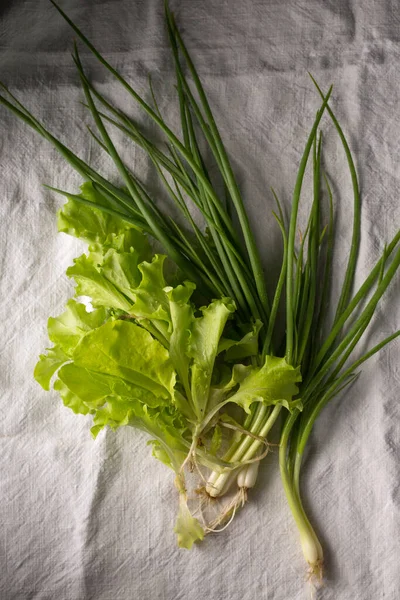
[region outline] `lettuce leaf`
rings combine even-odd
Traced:
[[[261,367],[255,367],[247,368],[242,365],[235,365],[234,369],[236,380],[241,378],[237,376],[246,373],[246,375],[240,382],[238,390],[229,398],[229,401],[238,404],[249,414],[251,404],[256,401],[260,401],[268,405],[273,405],[280,404],[290,410],[297,408],[301,409],[301,400],[297,399],[293,401],[293,397],[297,395],[299,390],[297,383],[301,382],[301,378],[300,367],[294,367],[288,364],[284,358],[270,356],[266,356],[264,365]]]
[[[71,298],[66,305],[66,309],[59,317],[50,317],[48,320],[48,333],[50,341],[59,346],[68,356],[72,356],[73,351],[84,335],[90,331],[102,325],[105,321],[107,317],[107,311],[103,308],[88,312],[85,305]]]
[[[174,393],[176,374],[167,350],[145,330],[139,326],[128,321],[117,320],[108,322],[84,336],[74,351],[73,357],[75,365],[95,372],[109,375],[125,380],[153,393],[158,399],[172,401]]]
[[[191,335],[191,329],[194,319],[194,310],[190,302],[191,296],[195,288],[195,284],[188,282],[183,282],[185,283],[174,288],[170,287],[164,289],[169,301],[169,308],[172,330],[169,342],[170,345],[169,350],[171,359],[179,376],[182,386],[191,405],[190,374],[190,370],[189,343]],[[195,418],[194,412],[191,410],[190,418]]]
[[[128,425],[141,429],[153,437],[154,447],[158,450],[154,454],[177,472],[187,453],[190,444],[185,435],[190,434],[187,423],[175,404],[175,387],[176,374],[166,349],[146,331],[134,323],[120,320],[110,320],[82,336],[70,354],[72,361],[60,368],[54,387],[60,394],[65,405],[78,414],[93,414],[92,434],[96,436],[103,427],[108,426],[114,429]]]
[[[67,275],[74,278],[76,283],[76,296],[89,296],[93,306],[100,307],[115,308],[127,312],[133,303],[102,273],[101,265],[96,265],[96,254],[87,256],[84,254],[74,260],[74,266],[67,268]]]
[[[258,335],[263,325],[262,321],[258,320],[251,324],[250,331],[248,331],[238,340],[222,337],[218,346],[218,354],[225,351],[224,360],[227,361],[234,361],[258,355],[259,350],[258,345]]]
[[[187,504],[186,496],[184,493],[180,493],[179,502],[179,510],[174,530],[177,535],[178,546],[182,548],[191,549],[195,542],[203,540],[204,536],[204,531],[199,521],[195,518],[192,515]]]
[[[86,333],[99,326],[104,322],[107,316],[107,311],[103,308],[98,309],[91,312],[87,311],[85,305],[74,300],[70,299],[67,303],[65,311],[59,317],[49,317],[47,326],[49,339],[55,344],[53,348],[47,349],[47,353],[39,356],[39,360],[35,367],[34,373],[34,377],[43,388],[48,391],[50,388],[50,381],[55,372],[66,362],[72,358],[73,351],[79,342]]]
[[[140,318],[145,318],[154,321],[163,321],[169,326],[171,319],[169,309],[169,303],[168,298],[164,290],[166,283],[163,272],[166,256],[156,254],[150,263],[145,261],[140,264],[138,268],[141,274],[141,280],[139,285],[134,291],[135,300],[132,309],[134,315]]]
[[[95,207],[91,207],[78,202],[71,197],[66,204],[62,207],[58,213],[58,230],[68,234],[82,239],[90,243],[94,242],[103,244],[111,234],[117,234],[130,229],[134,226],[122,219]],[[84,199],[107,207],[111,205],[106,198],[97,190],[93,186],[92,182],[85,182],[81,187],[81,195]]]
[[[206,414],[215,360],[218,352],[218,347],[226,322],[235,309],[234,303],[229,298],[224,298],[220,300],[215,300],[206,307],[202,307],[202,316],[194,319],[190,329],[190,336],[188,350],[188,356],[193,359],[191,367],[191,389],[192,399],[196,414],[199,420],[202,420]]]
[[[49,391],[51,379],[56,372],[69,358],[58,345],[46,350],[46,354],[39,354],[39,360],[35,366],[34,372],[34,376],[37,382],[42,386],[44,390]]]

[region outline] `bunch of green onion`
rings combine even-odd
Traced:
[[[174,469],[181,501],[176,528],[180,545],[187,548],[235,514],[256,482],[259,463],[268,450],[268,435],[280,416],[279,466],[286,497],[299,530],[302,550],[313,576],[322,578],[323,551],[302,504],[300,481],[303,453],[316,419],[326,404],[357,378],[360,365],[400,334],[399,330],[354,360],[353,353],[400,264],[400,232],[386,245],[380,259],[357,291],[353,290],[360,239],[360,196],[356,172],[348,143],[329,103],[332,88],[325,95],[313,80],[322,101],[304,149],[296,179],[289,223],[275,194],[277,213],[273,213],[282,235],[284,249],[279,279],[272,297],[268,297],[265,277],[241,193],[202,85],[167,3],[164,9],[175,68],[182,132],[176,133],[169,128],[160,111],[150,83],[152,105],[146,102],[95,48],[65,13],[52,3],[91,52],[159,128],[164,143],[153,143],[126,112],[115,106],[93,87],[83,68],[76,45],[73,57],[97,132],[88,131],[113,161],[121,181],[120,187],[105,178],[49,132],[4,86],[0,102],[58,149],[61,155],[85,180],[80,195],[51,188],[69,198],[59,217],[59,229],[88,240],[90,255],[79,258],[68,273],[77,281],[77,295],[90,295],[96,311],[89,313],[72,299],[61,317],[49,320],[49,338],[56,345],[41,357],[34,375],[47,390],[52,376],[59,372],[56,384],[65,404],[78,413],[94,414],[94,435],[104,426],[132,425],[148,432],[154,441],[154,455]],[[331,283],[334,236],[334,213],[332,191],[322,165],[322,135],[319,128],[324,113],[332,120],[345,153],[353,187],[353,224],[350,253],[336,310],[332,312]],[[122,160],[109,132],[113,127],[146,152],[168,196],[182,216],[179,222],[160,209],[138,177]],[[189,510],[185,471],[196,466],[207,496],[220,497],[237,485],[233,499],[212,524],[197,520]],[[299,243],[296,239],[299,204],[307,165],[311,163],[313,178],[313,198],[306,230]],[[167,276],[163,270],[164,257],[153,256],[147,239],[158,240],[176,271]],[[204,155],[210,155],[226,191],[222,200]],[[277,320],[280,305],[285,304],[285,338],[279,340]],[[329,199],[328,224],[322,227],[323,191]],[[205,227],[199,225],[192,216],[192,204],[201,212]],[[110,366],[94,355],[96,347],[108,354]],[[137,351],[147,358],[136,370],[132,363]]]

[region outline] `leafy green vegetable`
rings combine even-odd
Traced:
[[[104,308],[98,309],[92,312],[87,312],[85,305],[77,302],[72,299],[68,301],[65,312],[56,318],[50,317],[48,321],[48,334],[49,338],[56,346],[47,350],[47,354],[40,355],[40,359],[35,368],[34,375],[36,379],[45,390],[49,390],[50,385],[50,381],[55,372],[66,362],[71,359],[75,348],[86,333],[101,325],[105,320],[107,313]]]
[[[127,247],[126,238],[130,230],[122,231],[119,224],[112,232],[103,230],[102,240],[91,243],[89,254],[79,258],[68,272],[78,283],[76,293],[90,296],[94,311],[88,312],[83,304],[71,299],[61,317],[48,319],[49,338],[56,345],[41,357],[35,371],[36,378],[48,390],[51,376],[58,371],[54,387],[60,394],[65,405],[78,414],[93,416],[92,434],[96,437],[105,425],[114,429],[128,425],[143,430],[151,436],[154,456],[173,469],[180,483],[180,506],[176,526],[179,546],[188,548],[205,534],[203,528],[191,514],[187,502],[183,467],[195,454],[202,464],[218,466],[217,450],[221,442],[220,429],[216,428],[210,450],[198,450],[197,445],[202,434],[209,410],[214,409],[214,404],[209,404],[215,363],[226,322],[236,310],[230,299],[215,300],[199,311],[190,301],[196,286],[188,280],[174,287],[167,285],[164,273],[165,255],[154,255],[150,262],[140,260],[141,252],[132,245]],[[147,248],[138,238],[142,248]]]
[[[228,299],[214,300],[210,305],[202,309],[202,317],[196,318],[192,324],[188,350],[188,356],[193,359],[191,374],[191,389],[193,402],[196,414],[200,420],[205,418],[214,365],[218,350],[218,346],[226,323],[230,315],[234,312],[235,308],[232,302]]]
[[[96,372],[110,375],[127,381],[137,385],[161,400],[172,399],[176,375],[172,363],[165,348],[146,331],[137,325],[126,321],[117,320],[108,322],[84,336],[75,349],[73,355],[73,360],[76,365]]]
[[[48,334],[50,341],[59,346],[68,356],[72,356],[72,353],[85,334],[98,327],[103,324],[107,316],[107,311],[103,308],[88,312],[85,305],[74,300],[70,299],[67,303],[65,312],[58,317],[50,317],[48,321]]]
[[[110,203],[94,186],[92,182],[86,182],[81,187],[81,192],[79,197],[92,204],[83,204],[78,201],[76,196],[65,193],[69,200],[58,213],[58,230],[82,239],[90,243],[96,243],[105,244],[111,236],[125,233],[134,229],[132,225],[126,221],[109,213],[105,212],[95,206],[110,207]],[[138,247],[137,240],[143,237],[139,230],[134,230],[136,234],[136,240],[135,247]]]
[[[204,531],[198,520],[193,517],[186,503],[184,494],[180,493],[180,498],[178,516],[174,530],[177,535],[178,545],[183,548],[190,549],[194,542],[203,540],[204,536]]]
[[[68,356],[64,353],[60,347],[57,346],[53,348],[47,349],[46,354],[40,354],[39,361],[35,366],[34,375],[39,384],[47,391],[49,391],[51,379],[57,370],[68,360]]]
[[[230,397],[230,401],[242,406],[247,413],[250,413],[250,407],[253,402],[262,402],[267,405],[271,404],[275,405],[280,404],[289,410],[293,410],[296,406],[301,411],[301,403],[300,399],[292,400],[299,392],[299,387],[295,384],[301,381],[300,367],[295,368],[287,363],[285,359],[271,356],[266,356],[265,362],[263,366],[258,368],[253,368],[241,382],[237,391],[234,395]]]
[[[168,298],[164,289],[166,285],[163,272],[166,255],[155,255],[151,263],[143,262],[139,267],[142,277],[140,284],[135,291],[135,301],[133,309],[135,316],[152,320],[161,321],[165,321],[167,326],[170,322],[169,303]]]
[[[164,289],[169,301],[169,307],[172,330],[169,342],[169,348],[170,356],[179,376],[180,381],[191,405],[192,399],[190,385],[190,368],[189,346],[191,335],[191,329],[194,318],[194,310],[189,301],[195,288],[194,284],[185,281],[184,284],[175,288],[167,287]],[[195,418],[194,409],[189,416]]]
[[[258,319],[256,322],[252,324],[250,330],[245,333],[241,339],[221,338],[218,349],[218,354],[224,351],[226,352],[224,358],[228,361],[233,361],[254,356],[255,358],[259,353],[259,333],[264,324]]]
[[[119,290],[103,273],[102,265],[95,265],[96,255],[89,254],[89,256],[83,255],[74,260],[74,266],[68,268],[67,275],[74,278],[76,282],[76,296],[89,296],[94,307],[104,307],[117,309],[128,312],[132,304]]]

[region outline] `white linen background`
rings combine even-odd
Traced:
[[[179,600],[253,600],[291,600],[309,597],[296,529],[281,487],[275,452],[263,464],[258,488],[227,532],[209,537],[190,552],[177,548],[173,531],[177,502],[172,473],[152,458],[144,435],[129,429],[102,432],[95,442],[89,437],[90,418],[74,416],[55,394],[44,393],[31,376],[38,354],[47,346],[46,323],[48,316],[60,313],[73,288],[64,271],[85,245],[56,231],[56,211],[62,201],[40,185],[45,182],[74,192],[80,180],[46,142],[0,107],[1,282],[0,533],[0,599],[5,600]],[[325,89],[334,83],[333,103],[356,157],[362,192],[362,245],[357,281],[368,271],[399,224],[400,28],[397,2],[351,0],[249,1],[170,1],[206,89],[238,176],[266,268],[280,255],[279,233],[270,216],[273,203],[269,187],[274,186],[288,208],[299,161],[319,100],[307,75],[309,69]],[[326,585],[318,597],[328,600],[396,600],[400,593],[400,469],[399,344],[398,340],[366,365],[359,382],[324,411],[309,444],[303,479],[305,501],[326,552]],[[80,102],[82,95],[70,55],[73,33],[47,0],[2,0],[0,11],[0,77],[48,126],[84,157],[111,175],[113,167],[88,140],[83,122],[91,122]],[[61,4],[99,48],[148,99],[147,73],[151,71],[162,109],[167,116],[174,93],[174,76],[164,24],[162,0],[64,0]],[[351,191],[345,157],[327,117],[324,121],[326,165],[334,178],[340,237],[334,258],[343,271],[348,252],[351,223]],[[399,326],[399,277],[377,313],[368,342],[379,340]],[[82,48],[92,78],[105,93],[127,108],[126,98],[108,73],[99,68]],[[126,145],[123,154],[154,190],[158,191],[143,155]]]

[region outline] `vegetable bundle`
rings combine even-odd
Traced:
[[[322,102],[305,145],[296,180],[289,222],[285,218],[277,196],[275,218],[282,235],[284,251],[279,279],[270,299],[257,248],[237,182],[204,90],[167,3],[165,13],[176,74],[182,132],[174,133],[163,118],[151,87],[152,104],[147,103],[105,59],[61,9],[52,2],[87,47],[159,129],[164,143],[155,144],[126,112],[112,105],[88,80],[76,45],[73,57],[97,132],[89,133],[114,162],[121,185],[110,182],[56,138],[5,87],[0,102],[51,143],[84,179],[79,194],[50,188],[68,198],[58,217],[58,229],[88,242],[88,253],[77,258],[66,274],[76,282],[76,297],[68,301],[65,312],[47,323],[51,347],[40,357],[34,376],[47,391],[53,383],[65,405],[78,414],[92,415],[94,437],[105,427],[132,426],[150,435],[154,456],[173,469],[180,502],[175,528],[179,545],[188,548],[233,517],[256,482],[258,465],[268,450],[268,435],[279,418],[282,424],[279,446],[280,471],[288,503],[298,527],[303,552],[313,577],[322,578],[323,550],[302,506],[300,483],[302,456],[313,425],[326,404],[356,379],[358,366],[400,334],[396,332],[355,360],[352,354],[374,315],[377,304],[393,279],[400,262],[400,231],[385,247],[380,259],[357,291],[353,291],[360,237],[360,198],[356,172],[348,143],[329,104],[331,89],[325,95],[314,81]],[[334,209],[330,184],[322,165],[321,120],[325,113],[333,122],[347,158],[353,189],[354,218],[350,253],[337,306],[333,307],[330,289],[334,240]],[[114,128],[145,151],[171,202],[182,218],[177,220],[161,210],[139,178],[121,158],[110,134]],[[202,483],[201,493],[205,498],[232,494],[218,516],[195,515],[189,496],[189,480],[194,477]],[[312,171],[313,198],[306,230],[297,244],[297,219],[305,172],[310,162]],[[281,304],[285,307],[285,337],[280,340],[277,319]],[[328,224],[323,226],[326,195],[328,199]],[[193,216],[193,206],[202,215],[203,226]],[[80,301],[82,296],[90,298],[90,308]],[[220,180],[210,175],[212,166]],[[155,242],[163,251],[155,253]],[[226,193],[221,199],[221,182]]]

